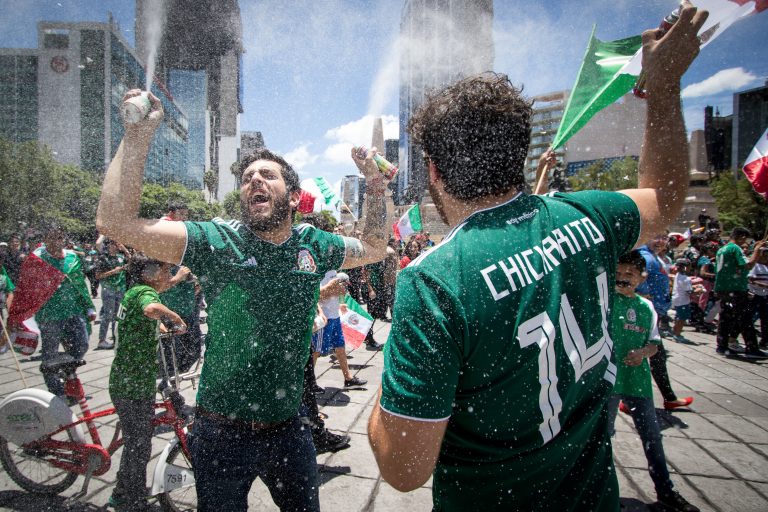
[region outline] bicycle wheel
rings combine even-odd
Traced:
[[[173,482],[166,481],[166,488],[172,487],[165,492],[158,495],[158,500],[164,510],[174,512],[197,510],[197,495],[194,480],[186,481],[192,474],[192,468],[191,461],[186,458],[179,443],[169,452],[165,463],[170,466],[174,466],[180,470],[173,477]]]
[[[34,493],[52,495],[59,494],[71,486],[77,478],[77,474],[69,472],[51,465],[45,460],[45,449],[31,449],[15,445],[0,436],[0,462],[12,480],[25,490]]]

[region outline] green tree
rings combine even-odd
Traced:
[[[184,202],[188,207],[190,220],[208,220],[221,214],[221,206],[217,203],[208,203],[200,190],[190,190],[178,183],[173,183],[166,187],[156,184],[147,183],[143,187],[139,215],[144,218],[159,218],[167,212],[167,207],[170,202]]]
[[[600,190],[613,191],[634,188],[636,188],[638,183],[638,162],[629,156],[623,159],[615,161],[605,170],[605,162],[600,160],[582,169],[571,177],[567,178],[574,191],[585,190]]]
[[[209,193],[209,197],[215,197],[217,193],[218,185],[218,174],[214,170],[210,169],[204,172],[203,178],[203,182],[206,189]]]
[[[240,200],[240,192],[237,190],[228,193],[225,197],[222,203],[223,212],[226,218],[240,220],[242,219]]]
[[[711,194],[715,199],[718,211],[718,218],[725,233],[736,227],[744,227],[750,229],[756,237],[763,237],[768,227],[768,202],[754,191],[750,183],[745,179],[735,179],[733,171],[721,173],[719,177],[713,180],[711,186]]]

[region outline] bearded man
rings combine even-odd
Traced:
[[[154,133],[163,117],[160,101],[150,93],[152,112],[143,121],[126,125],[126,134],[107,172],[97,214],[99,231],[156,259],[189,267],[199,279],[208,303],[208,332],[191,447],[200,510],[246,510],[248,492],[256,476],[262,478],[280,510],[319,510],[316,459],[310,429],[303,428],[298,416],[303,377],[321,280],[327,271],[359,266],[381,260],[386,256],[386,229],[392,222],[387,220],[385,202],[386,184],[373,161],[373,149],[363,159],[352,153],[353,160],[367,179],[366,218],[361,239],[338,236],[307,225],[292,226],[292,212],[299,203],[299,178],[284,158],[263,149],[240,162],[242,221],[178,222],[138,218],[144,164]],[[136,89],[126,94],[126,99],[140,94]]]

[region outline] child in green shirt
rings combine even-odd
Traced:
[[[663,449],[661,432],[657,421],[652,392],[650,367],[648,359],[656,353],[661,342],[657,327],[657,315],[651,302],[635,293],[635,289],[645,280],[646,272],[645,259],[640,251],[634,250],[619,258],[616,276],[616,284],[611,313],[611,332],[614,344],[614,353],[617,369],[616,380],[613,393],[608,403],[609,427],[612,436],[619,402],[623,401],[629,410],[642,443],[648,463],[650,475],[654,483],[658,501],[668,510],[694,512],[700,510],[688,502],[676,491],[670,478]]]
[[[127,269],[128,289],[118,310],[118,341],[109,379],[109,391],[123,431],[124,450],[117,476],[116,486],[109,501],[110,505],[118,509],[129,510],[141,510],[147,507],[146,496],[146,468],[151,456],[153,406],[156,389],[157,361],[157,330],[164,330],[160,320],[173,323],[175,332],[184,332],[187,328],[180,316],[161,303],[159,293],[170,287],[170,264],[150,259],[140,253],[131,259]]]

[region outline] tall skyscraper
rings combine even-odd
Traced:
[[[159,50],[156,75],[169,84],[171,94],[180,96],[186,112],[194,122],[190,126],[190,139],[195,142],[189,146],[191,170],[202,184],[202,174],[209,169],[218,171],[218,200],[222,200],[227,193],[237,189],[236,179],[230,170],[231,165],[239,160],[240,146],[239,114],[243,112],[242,97],[241,57],[243,52],[242,41],[242,27],[238,0],[165,0],[165,22]],[[136,0],[136,42],[137,52],[145,62],[149,53],[146,20],[154,0]]]
[[[494,61],[494,48],[492,36],[493,0],[406,0],[402,12],[400,31],[400,143],[399,156],[400,170],[397,181],[396,203],[401,204],[420,201],[424,194],[426,183],[425,171],[420,148],[412,144],[406,132],[406,127],[411,115],[423,102],[427,91],[432,88],[439,88],[464,77],[481,72],[492,70]]]
[[[112,21],[108,23],[86,22],[72,23],[38,22],[38,49],[0,49],[0,89],[7,92],[0,96],[0,137],[15,141],[37,141],[50,147],[57,161],[66,164],[72,164],[99,174],[103,173],[114,155],[124,133],[123,124],[119,111],[124,93],[130,89],[144,87],[145,81],[144,66]],[[183,110],[168,92],[162,82],[156,82],[151,91],[160,98],[166,115],[150,148],[146,169],[147,181],[166,185],[172,181],[191,186],[187,168],[188,119]]]

